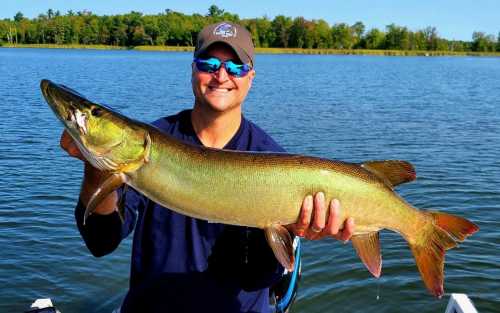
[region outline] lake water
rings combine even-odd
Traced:
[[[309,56],[293,55],[258,55],[256,62],[257,77],[244,107],[246,116],[262,127],[290,152],[357,162],[373,159],[403,159],[412,162],[417,169],[418,181],[398,187],[400,194],[418,208],[439,210],[460,215],[477,223],[481,230],[457,248],[449,251],[446,260],[445,297],[438,301],[427,293],[406,243],[400,235],[387,231],[382,232],[383,275],[379,280],[373,279],[356,256],[350,244],[344,245],[336,240],[303,243],[303,277],[294,312],[444,312],[449,294],[453,292],[468,293],[480,312],[498,312],[500,305],[500,58],[440,57]],[[35,298],[50,297],[62,312],[109,312],[119,304],[128,286],[130,240],[125,241],[114,253],[102,258],[93,258],[85,247],[75,226],[73,208],[79,191],[83,164],[65,155],[58,147],[62,127],[41,97],[38,84],[43,77],[68,85],[98,102],[106,103],[131,117],[148,122],[193,106],[190,82],[190,53],[23,49],[0,49],[0,312],[19,312],[27,309]]]

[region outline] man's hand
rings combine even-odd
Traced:
[[[354,220],[349,217],[341,228],[339,218],[340,204],[338,200],[334,199],[330,202],[327,213],[324,194],[322,192],[318,192],[314,197],[310,195],[306,196],[302,204],[300,215],[296,223],[285,226],[297,236],[304,237],[311,240],[317,240],[326,237],[333,237],[344,242],[350,239],[354,232]]]
[[[64,130],[61,136],[60,143],[61,148],[67,152],[70,156],[77,158],[83,161],[86,161],[83,155],[76,144],[73,139],[66,130]]]
[[[90,199],[90,198],[106,176],[104,173],[95,168],[86,160],[73,139],[65,129],[61,136],[60,143],[61,147],[71,156],[84,161],[84,176],[82,186],[80,193],[80,198],[85,207]],[[100,214],[104,215],[113,213],[115,210],[118,197],[116,192],[112,192],[109,196],[104,199],[96,208],[94,212]]]

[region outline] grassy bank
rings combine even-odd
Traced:
[[[37,48],[60,49],[85,49],[108,50],[124,50],[129,49],[126,47],[113,46],[105,45],[87,45],[73,44],[69,45],[47,44],[12,44],[4,43],[0,47],[13,48]]]
[[[319,55],[369,55],[392,56],[491,56],[500,57],[500,52],[466,52],[444,51],[426,51],[404,50],[379,50],[357,49],[313,49],[291,48],[256,48],[256,53],[269,54],[296,54]],[[103,45],[82,45],[76,44],[68,45],[46,44],[5,44],[4,42],[3,47],[12,48],[43,48],[66,49],[85,49],[108,50],[126,50],[149,51],[187,52],[193,51],[194,47],[172,46],[143,46],[127,47]]]

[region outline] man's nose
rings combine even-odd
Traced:
[[[214,73],[215,78],[220,82],[223,82],[228,80],[229,79],[229,75],[226,70],[225,67],[225,65],[222,65],[219,69],[219,70]]]

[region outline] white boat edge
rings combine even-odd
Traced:
[[[449,300],[445,313],[478,313],[478,312],[470,299],[466,294],[460,293],[452,293]]]
[[[466,294],[458,293],[452,293],[446,308],[445,313],[478,313],[478,312],[470,299]],[[50,307],[54,307],[50,299],[37,299],[31,306],[31,308],[36,308],[40,309]]]

